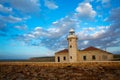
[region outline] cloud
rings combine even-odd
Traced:
[[[12,12],[12,8],[6,7],[4,7],[1,3],[0,5],[0,12],[7,13]]]
[[[111,0],[102,0],[102,4],[107,3],[111,2],[109,1]]]
[[[88,41],[85,41],[83,42],[85,46],[86,45],[90,42]]]
[[[59,7],[52,1],[48,0],[44,0],[45,5],[44,3],[44,5],[50,9],[57,9]]]
[[[0,20],[4,22],[8,22],[13,23],[22,21],[22,18],[11,16],[13,15],[5,16],[0,15]]]
[[[37,12],[41,9],[39,8],[40,6],[39,1],[37,0],[11,0],[9,1],[11,6],[16,9],[25,13],[32,13]]]
[[[120,25],[119,27],[120,23],[120,15],[119,17],[120,13],[120,8],[115,8],[114,10],[113,8],[110,12],[110,17],[109,17],[105,20],[111,22],[110,28],[108,32],[110,34],[107,34],[111,36],[115,35],[117,36],[118,34],[119,36],[120,30]]]
[[[95,18],[96,14],[96,13],[93,9],[91,4],[87,2],[83,2],[82,1],[76,9],[76,10],[75,14],[69,15],[58,20],[52,23],[48,29],[44,29],[43,27],[45,26],[39,26],[35,27],[32,31],[23,35],[18,35],[17,39],[21,41],[23,41],[29,45],[36,46],[44,46],[51,50],[57,50],[65,48],[67,48],[67,36],[70,29],[73,28],[77,30],[76,35],[77,33],[78,39],[78,48],[81,49],[90,46],[96,46],[102,48],[104,48],[112,46],[119,46],[120,44],[120,34],[119,36],[120,30],[120,26],[119,28],[120,22],[120,16],[119,18],[120,12],[120,8],[112,9],[108,18],[106,18],[106,21],[109,21],[111,24],[107,26],[100,25],[95,27],[87,27],[89,28],[82,27],[79,25],[81,20],[91,20]],[[80,18],[77,18],[78,17]]]
[[[96,0],[96,2],[101,2],[103,4],[110,3],[110,0]]]
[[[37,36],[44,36],[50,38],[57,38],[62,36],[64,36],[62,35],[67,33],[67,30],[71,29],[69,28],[74,28],[74,27],[76,23],[77,22],[73,20],[69,17],[64,17],[66,18],[63,18],[55,22],[53,22],[52,26],[54,27],[49,28],[46,30],[41,27],[36,27],[32,33],[33,34]],[[55,35],[56,34],[58,35]]]
[[[103,7],[106,8],[110,7],[110,0],[102,0],[102,2],[101,2]]]
[[[119,17],[120,13],[120,8],[114,8],[116,9],[112,9],[110,13],[111,14],[109,18],[108,17],[107,21],[111,22],[111,23],[110,27],[107,33],[109,37],[110,35],[113,41],[111,43],[111,47],[112,45],[117,46],[117,45],[120,46],[120,34],[119,36],[120,30],[120,15]]]
[[[96,15],[96,11],[94,10],[93,9],[91,4],[87,2],[82,2],[84,3],[80,3],[79,6],[74,10],[78,13],[76,14],[79,18],[84,19],[94,19],[94,18]]]
[[[0,31],[2,31],[8,33],[8,31],[12,28],[13,29],[13,27],[11,27],[11,25],[15,25],[15,27],[14,28],[20,29],[18,30],[22,29],[20,30],[24,29],[25,29],[26,26],[22,24],[20,23],[25,20],[23,19],[25,18],[16,17],[11,15],[7,16],[0,15],[0,25],[1,23],[0,27]],[[24,26],[21,26],[21,27],[17,25],[19,23],[21,25],[22,25]]]
[[[107,26],[98,26],[91,32],[93,33],[89,32],[89,29],[85,29],[78,33],[79,40],[78,42],[80,46],[78,47],[80,48],[93,45],[94,46],[98,46],[104,49],[104,48],[109,47],[113,47],[120,46],[120,34],[119,36],[120,30],[120,24],[119,20],[120,22],[120,16],[119,18],[120,12],[120,8],[115,8],[117,9],[113,9],[110,11],[110,15],[107,19],[107,21],[111,22],[111,25]],[[83,45],[85,44],[84,40],[90,41],[87,43],[87,45]]]
[[[2,22],[0,22],[0,30],[3,30],[6,26],[6,24]]]
[[[17,29],[20,30],[26,30],[27,29],[27,25],[23,24],[25,25],[17,25],[13,27]]]
[[[110,11],[110,15],[111,14],[107,21],[110,21],[116,23],[114,22],[120,23],[118,22],[120,19],[120,15],[119,17],[120,13],[120,7],[113,9]]]
[[[110,7],[111,6],[110,2],[112,1],[110,0],[98,0],[95,2],[100,2],[101,3],[101,7],[106,8]],[[100,9],[100,6],[99,7]]]
[[[95,0],[84,0],[84,2],[93,2]]]
[[[109,26],[98,26],[94,28],[93,27],[83,28],[79,26],[80,22],[80,20],[74,16],[74,14],[72,15],[67,16],[63,18],[61,18],[61,19],[54,22],[49,26],[51,27],[47,29],[43,29],[45,28],[39,26],[37,27],[32,31],[19,37],[18,39],[24,41],[30,45],[37,46],[44,46],[48,48],[49,49],[53,50],[57,50],[65,48],[67,48],[67,36],[70,29],[72,28],[76,29],[81,28],[81,30],[80,31],[76,33],[79,39],[78,40],[79,48],[82,49],[80,48],[85,48],[87,46],[92,46],[90,45],[97,46],[104,46],[100,43],[104,43],[105,44],[104,40],[109,41],[107,40],[111,38],[106,38],[107,34],[106,33],[109,28]],[[86,15],[88,17],[86,18],[93,19],[95,17],[96,13],[93,9],[91,5],[88,3],[80,3],[78,7],[75,9],[79,12],[75,13],[80,15],[78,16],[84,18],[85,18]]]
[[[67,17],[61,19],[52,23],[53,27],[52,28],[44,29],[41,27],[36,27],[33,31],[29,33],[24,35],[22,38],[22,40],[28,41],[26,42],[30,45],[37,46],[44,46],[48,48],[49,49],[53,50],[57,50],[65,48],[67,48],[67,36],[70,29],[71,28],[77,29],[76,24],[77,26],[77,21],[67,16]],[[102,48],[108,47],[112,45],[111,44],[119,42],[120,41],[114,41],[115,38],[112,38],[106,34],[110,27],[108,26],[98,26],[94,28],[92,27],[85,28],[81,28],[82,30],[76,33],[78,37],[78,45],[79,49],[81,49],[92,45],[93,46],[98,46]]]
[[[10,29],[11,26],[10,25],[10,24],[14,26],[14,28],[21,29],[25,29],[25,27],[27,26],[23,25],[24,21],[30,19],[32,14],[35,13],[34,15],[37,14],[39,14],[40,10],[40,4],[39,0],[0,0],[0,12],[3,14],[0,14],[0,22],[2,22],[2,24],[0,26],[0,30],[5,31],[6,27],[9,26],[10,26],[10,27],[8,28]]]
[[[79,40],[93,40],[102,38],[106,35],[104,35],[105,33],[109,28],[109,26],[98,26],[94,28],[93,27],[83,28],[81,28],[82,30],[78,32],[77,33],[78,38],[79,36]]]
[[[48,49],[55,50],[61,49],[65,48],[65,45],[67,48],[67,40],[66,38],[69,31],[68,30],[72,29],[70,28],[75,28],[75,26],[77,22],[73,19],[70,17],[66,16],[66,17],[59,20],[55,22],[54,21],[52,25],[50,26],[53,26],[47,29],[43,29],[42,27],[38,26],[37,28],[36,26],[34,30],[29,33],[25,34],[21,36],[17,36],[19,37],[18,40],[21,40],[26,42],[27,44],[35,46],[44,46],[48,48]]]
[[[8,32],[7,25],[5,23],[1,22],[0,23],[0,36],[5,37],[7,36],[7,30]]]
[[[118,45],[118,43],[116,44],[112,44],[116,42],[116,38],[112,36],[108,36],[108,31],[110,28],[110,26],[96,26],[98,27],[94,28],[95,29],[91,31],[88,29],[84,29],[77,33],[77,35],[79,39],[78,38],[78,43],[79,45],[78,46],[80,49],[85,48],[89,46],[94,46],[98,47],[103,48],[103,49],[107,47],[114,46]]]

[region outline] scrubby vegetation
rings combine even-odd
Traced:
[[[48,63],[32,62],[1,62],[0,65],[0,80],[119,80],[120,78],[120,62],[89,62],[73,63]]]
[[[55,57],[54,56],[51,56],[47,57],[34,57],[29,59],[28,61],[41,62],[55,62]]]

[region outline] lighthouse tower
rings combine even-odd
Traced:
[[[75,31],[72,29],[70,29],[69,34],[67,39],[68,41],[68,54],[69,52],[68,57],[68,61],[71,62],[77,62],[77,36],[75,35]]]

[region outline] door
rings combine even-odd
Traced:
[[[60,57],[58,57],[58,62],[60,62]]]

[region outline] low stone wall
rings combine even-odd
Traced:
[[[120,61],[100,61],[98,62],[99,61],[95,62],[91,61],[93,62],[86,61],[86,62],[72,63],[63,63],[49,62],[0,62],[0,65],[29,65],[42,66],[49,66],[47,67],[52,66],[59,66],[57,67],[61,66],[59,67],[66,66],[79,66],[77,67],[81,66],[85,67],[86,66],[120,66]]]

